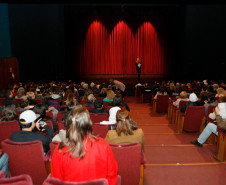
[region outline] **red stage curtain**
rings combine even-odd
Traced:
[[[164,68],[164,58],[163,54],[158,37],[157,33],[154,28],[150,22],[146,22],[138,28],[137,33],[134,34],[126,23],[122,21],[118,22],[110,34],[103,25],[99,21],[94,21],[90,26],[87,31],[85,40],[82,49],[79,66],[80,66],[80,74],[137,74],[136,70],[135,61],[138,56],[141,60],[143,65],[141,74],[165,74],[166,72]]]

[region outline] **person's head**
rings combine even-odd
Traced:
[[[20,126],[22,129],[25,128],[30,128],[30,130],[33,130],[35,127],[35,121],[37,120],[37,116],[34,111],[30,110],[27,110],[23,112],[20,115],[19,120]]]
[[[103,106],[103,100],[101,99],[96,99],[94,103],[95,110],[96,109],[101,109]]]
[[[76,106],[75,108],[71,110],[66,121],[66,139],[60,143],[59,148],[60,152],[65,146],[69,146],[68,152],[70,152],[72,158],[76,157],[80,157],[78,158],[81,159],[86,155],[84,149],[85,147],[83,142],[85,138],[95,138],[92,134],[92,123],[89,114],[88,110],[84,107]]]
[[[213,88],[215,92],[219,87],[219,85],[217,84],[213,84]]]
[[[218,96],[220,94],[224,94],[225,92],[226,91],[222,88],[218,88],[217,91]]]
[[[114,91],[110,90],[109,91],[108,89],[106,98],[110,100],[114,100],[112,99],[116,96],[115,95]]]
[[[21,88],[18,88],[17,93],[17,97],[19,98],[23,96],[24,96],[25,90],[23,87],[19,87]]]
[[[133,134],[133,130],[136,130],[138,127],[137,123],[134,122],[131,117],[129,111],[125,110],[118,110],[116,114],[116,118],[117,122],[116,131],[119,136],[120,136],[122,132],[123,133],[126,135],[131,135]]]
[[[69,93],[67,96],[66,103],[69,102],[67,103],[75,101],[75,95],[73,93]]]
[[[219,103],[225,103],[226,101],[226,93],[222,94],[219,94]]]
[[[88,89],[88,84],[86,83],[84,83],[82,87],[85,89]]]
[[[107,94],[107,88],[102,88],[100,94]]]
[[[33,112],[34,110],[35,114],[39,114],[41,116],[45,116],[46,114],[47,107],[43,104],[36,104],[33,109]]]
[[[112,105],[113,104],[115,106],[119,105],[119,107],[122,103],[122,97],[120,95],[116,95],[113,99]]]
[[[165,87],[164,86],[160,86],[159,91],[160,93],[164,94],[165,91],[166,93]]]
[[[182,99],[186,99],[187,97],[187,92],[186,91],[182,91],[180,94],[180,98]]]
[[[197,95],[195,93],[191,93],[189,97],[189,101],[192,102],[197,102],[198,100]]]
[[[70,110],[72,110],[74,107],[75,109],[76,103],[75,101],[71,101],[73,102],[69,102],[67,105],[67,108]]]
[[[93,94],[89,94],[87,98],[88,103],[94,103],[96,99],[94,95]]]
[[[16,112],[16,106],[12,103],[6,103],[3,108],[2,113],[0,120],[1,121],[10,121],[15,119],[17,115]]]
[[[24,108],[28,106],[29,104],[28,100],[21,100],[20,105],[21,108]]]
[[[13,99],[13,94],[11,90],[7,90],[7,92],[5,93],[5,97],[8,101],[8,99]]]
[[[209,92],[208,95],[208,101],[209,103],[214,102],[215,98],[215,93]]]

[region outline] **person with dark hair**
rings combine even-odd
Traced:
[[[6,104],[5,104],[3,108],[2,115],[0,117],[0,121],[9,121],[18,120],[18,117],[16,113],[16,108],[14,104],[12,103],[8,103]]]
[[[83,106],[94,106],[94,103],[96,99],[95,97],[92,93],[88,95],[87,98],[88,103]]]
[[[93,180],[101,178],[106,178],[109,185],[115,185],[117,181],[118,166],[110,146],[104,139],[99,137],[95,137],[92,133],[92,122],[91,122],[88,110],[84,107],[76,106],[70,113],[67,120],[66,125],[66,137],[55,149],[52,156],[51,161],[51,172],[50,176],[56,178],[66,181],[72,182],[87,181]]]
[[[125,144],[129,143],[138,142],[142,145],[142,149],[144,149],[144,146],[145,142],[143,130],[138,128],[138,126],[136,122],[134,122],[130,115],[129,111],[125,110],[118,110],[116,115],[117,125],[115,130],[109,130],[105,138],[108,143],[119,144]]]
[[[94,103],[94,109],[90,109],[89,112],[92,113],[108,113],[108,111],[103,108],[103,100],[101,99],[96,99]]]
[[[215,100],[215,93],[213,93],[209,92],[207,95],[207,102],[204,104],[205,108],[205,115],[207,113],[208,109],[208,108],[210,105],[217,106],[218,102],[216,101]]]
[[[108,105],[111,106],[116,106],[120,107],[121,106],[125,106],[126,110],[130,111],[130,109],[126,102],[123,102],[122,100],[122,96],[120,95],[116,95],[113,99],[113,101]]]
[[[47,121],[51,121],[53,125],[53,128],[54,132],[57,132],[59,128],[58,129],[58,124],[50,117],[46,115],[46,112],[49,110],[47,110],[45,105],[43,104],[36,104],[33,109],[33,110],[35,113],[36,114],[40,115],[40,118],[42,118],[42,120]]]
[[[40,118],[37,122],[38,117],[33,110],[27,110],[20,114],[19,121],[21,127],[21,131],[13,132],[11,136],[11,140],[17,142],[27,142],[39,140],[42,142],[45,154],[49,151],[49,145],[52,140],[54,133],[51,127],[46,124],[46,122],[43,122],[41,125]],[[46,134],[42,133],[33,132],[34,128],[45,131]]]
[[[5,100],[2,101],[2,104],[13,103],[17,108],[17,103],[14,99],[13,101],[13,94],[11,90],[7,90],[6,94],[5,95]]]
[[[138,82],[140,82],[140,76],[142,65],[142,63],[140,59],[138,58],[137,57],[136,63],[136,67],[138,74]]]
[[[155,101],[156,100],[158,95],[167,95],[167,92],[164,86],[160,86],[160,88],[159,89],[154,97]]]

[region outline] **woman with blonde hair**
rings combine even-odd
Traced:
[[[179,98],[175,101],[174,100],[173,105],[177,107],[178,108],[179,108],[179,104],[181,100],[184,101],[189,101],[187,94],[187,92],[186,91],[182,91],[180,94]]]
[[[104,101],[113,101],[113,100],[116,95],[113,90],[108,90],[107,92],[107,96],[102,100]]]
[[[55,149],[52,156],[51,161],[51,176],[65,181],[75,182],[86,181],[103,178],[107,179],[109,185],[115,185],[117,181],[118,166],[110,146],[103,138],[93,136],[92,133],[92,122],[91,122],[88,110],[84,107],[80,107],[76,106],[70,113],[67,119],[66,126],[66,139],[61,142]]]
[[[74,102],[77,106],[79,104],[77,100],[75,98],[75,94],[73,93],[69,93],[67,96],[67,98],[65,102],[66,105],[68,105],[72,102]]]
[[[145,142],[143,130],[139,128],[136,122],[134,122],[130,115],[129,111],[125,110],[118,110],[116,115],[117,125],[115,130],[109,130],[105,138],[108,143],[119,144],[126,144],[135,142],[139,142],[141,145],[143,150]]]

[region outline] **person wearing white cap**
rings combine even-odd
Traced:
[[[11,140],[17,142],[28,142],[32,141],[39,140],[41,141],[43,145],[44,151],[46,154],[49,150],[49,145],[52,140],[53,136],[54,138],[54,133],[52,128],[45,123],[47,122],[41,122],[41,119],[38,119],[38,115],[37,115],[31,110],[27,110],[20,114],[19,121],[21,129],[21,131],[13,132],[11,136]],[[36,127],[38,130],[45,131],[46,134],[36,132],[32,131],[35,130]]]
[[[180,112],[185,113],[187,106],[197,106],[201,105],[199,104],[197,95],[195,93],[191,93],[189,97],[189,102],[184,105],[180,110]]]
[[[107,125],[112,125],[117,123],[116,116],[117,111],[120,110],[121,110],[121,108],[116,106],[117,107],[112,107],[109,111],[109,121],[104,121],[100,122],[100,124]]]

